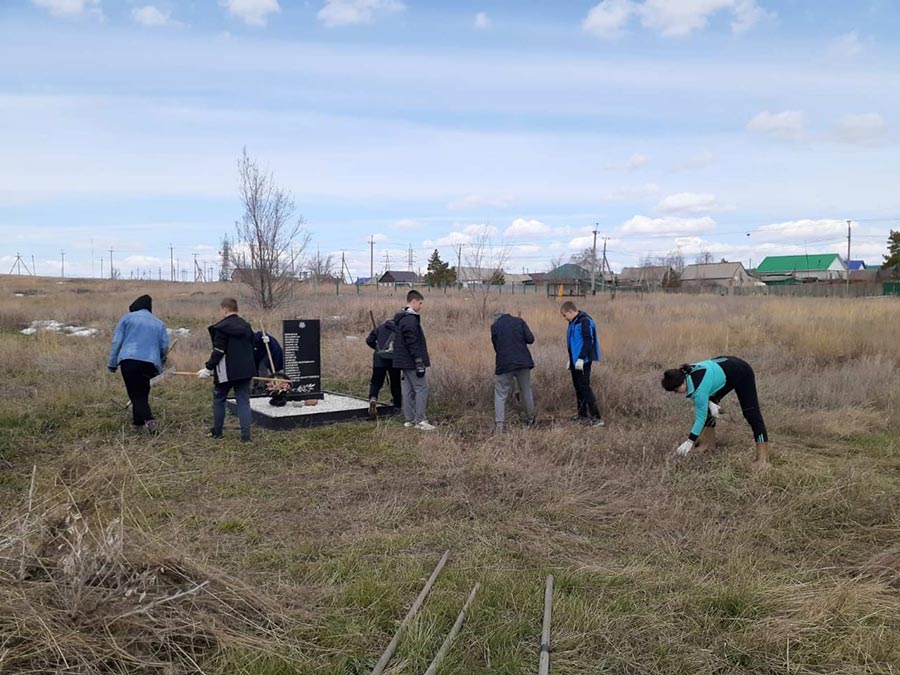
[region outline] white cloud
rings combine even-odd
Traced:
[[[226,9],[228,13],[238,18],[243,21],[248,25],[258,27],[262,27],[266,25],[270,14],[275,14],[281,11],[278,0],[220,0],[220,5]]]
[[[657,218],[652,218],[641,215],[636,215],[624,223],[621,229],[621,233],[634,234],[671,234],[711,232],[715,227],[715,221],[707,215],[701,218],[685,218],[672,216]]]
[[[639,153],[634,153],[624,163],[612,164],[607,165],[606,169],[614,171],[633,171],[646,165],[651,158],[647,155]]]
[[[785,140],[799,140],[804,136],[805,128],[805,114],[801,111],[788,110],[777,113],[766,111],[760,112],[748,122],[747,129],[767,134]]]
[[[887,129],[882,117],[878,113],[849,114],[841,119],[835,131],[836,138],[842,142],[860,145],[880,145],[885,141]]]
[[[853,31],[840,36],[832,41],[828,52],[834,57],[845,59],[851,59],[859,55],[863,51],[863,46],[856,31]]]
[[[643,4],[630,0],[603,0],[591,9],[582,23],[583,30],[597,37],[608,39],[622,36],[629,21],[635,16],[639,16],[643,26],[666,37],[683,37],[707,27],[711,16],[726,11],[731,15],[731,29],[735,34],[748,30],[762,20],[774,16],[759,5],[756,0],[644,0]]]
[[[457,211],[474,209],[490,207],[495,208],[505,208],[510,206],[514,201],[511,196],[491,197],[485,197],[477,195],[466,195],[447,204],[448,210]]]
[[[405,4],[400,0],[326,0],[325,5],[319,10],[317,17],[326,26],[333,27],[364,24],[373,22],[376,14],[398,13],[405,10]]]
[[[422,245],[427,248],[436,247],[466,245],[476,242],[480,237],[485,236],[491,238],[497,235],[498,231],[495,227],[484,224],[472,224],[465,227],[460,231],[453,231],[444,236],[434,240],[427,240],[423,241]]]
[[[726,210],[723,206],[719,204],[715,196],[711,194],[703,194],[684,192],[669,195],[662,199],[656,208],[656,211],[662,213],[707,213],[718,211]]]
[[[630,0],[603,0],[591,9],[582,23],[582,30],[597,37],[607,39],[619,37],[624,34],[624,27],[637,9],[636,5]]]
[[[512,223],[504,232],[504,236],[512,238],[529,237],[533,237],[550,234],[551,230],[549,226],[542,222],[534,219],[528,220],[521,218],[516,218]]]
[[[755,0],[646,0],[640,9],[643,25],[648,28],[657,32],[666,37],[684,37],[695,31],[705,29],[711,16],[722,11],[729,11],[732,17],[731,29],[736,33],[746,31],[762,19],[770,17],[770,13],[761,8]]]
[[[152,5],[147,5],[141,7],[133,8],[131,12],[132,20],[141,25],[147,27],[160,27],[173,24],[170,11],[164,11]]]
[[[790,241],[801,244],[804,239],[820,240],[832,237],[846,237],[847,225],[846,221],[835,219],[802,219],[800,220],[780,222],[759,227],[754,234],[754,239],[766,241]]]
[[[389,238],[387,235],[379,233],[372,236],[372,240],[376,243],[383,243],[389,240]]]
[[[120,264],[116,260],[116,265],[122,265],[128,268],[139,267],[157,267],[162,265],[163,261],[161,258],[152,256],[140,255],[127,256]],[[169,261],[165,260],[166,264],[168,265]]]
[[[487,14],[483,12],[480,12],[476,14],[473,25],[476,30],[487,30],[491,25],[490,19]]]
[[[87,12],[94,13],[100,13],[100,0],[32,0],[32,3],[37,7],[48,10],[52,16],[79,16]]]

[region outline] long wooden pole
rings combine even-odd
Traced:
[[[425,674],[426,675],[435,675],[439,664],[445,656],[460,630],[466,615],[467,611],[471,605],[480,586],[480,583],[476,583],[472,589],[450,632],[444,641]]]
[[[270,349],[268,339],[268,334],[264,326],[261,323],[261,328],[263,335],[263,341],[268,357],[270,368],[273,375],[277,372],[275,367],[273,358]]]
[[[550,633],[551,625],[552,605],[553,585],[554,579],[552,575],[548,575],[546,582],[544,602],[544,612],[542,636],[540,650],[539,675],[549,675],[550,653]]]
[[[450,550],[448,549],[443,555],[423,588],[397,630],[394,636],[371,673],[371,675],[380,675],[384,670],[397,647],[400,637],[423,603],[430,591],[437,577],[446,563],[449,556]]]

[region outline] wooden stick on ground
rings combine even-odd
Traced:
[[[429,593],[437,577],[447,561],[450,552],[448,548],[443,555],[433,572],[400,625],[391,641],[385,650],[380,659],[371,673],[371,675],[379,675],[383,672],[394,652],[399,642],[401,635],[413,618]]]
[[[548,575],[546,582],[544,602],[544,611],[543,626],[540,651],[539,675],[549,675],[550,653],[550,637],[552,606],[553,585],[554,579],[552,575]]]
[[[446,654],[459,631],[465,618],[466,613],[473,601],[477,592],[480,587],[480,583],[476,583],[472,589],[450,632],[444,641],[435,657],[426,671],[425,675],[435,675],[438,666]]]

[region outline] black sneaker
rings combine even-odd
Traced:
[[[218,439],[224,438],[222,432],[216,432],[215,429],[210,429],[205,437],[209,438]]]
[[[247,436],[242,436],[240,440],[241,440],[242,443],[250,443],[251,441],[251,437]]]
[[[159,431],[157,426],[155,420],[146,420],[143,426],[144,433],[151,436],[155,436],[159,434]]]
[[[596,427],[605,427],[605,420],[601,417],[597,418],[592,418],[590,421],[590,425]]]

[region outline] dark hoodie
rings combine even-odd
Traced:
[[[366,339],[366,343],[373,351],[373,367],[381,367],[394,368],[393,359],[386,359],[378,355],[378,351],[386,347],[390,337],[395,334],[395,330],[396,326],[394,320],[388,320],[372,329]],[[395,341],[400,338],[395,337]]]
[[[236,314],[230,314],[217,323],[208,327],[214,350],[205,365],[206,369],[214,370],[216,383],[222,383],[243,380],[256,376],[256,368],[253,347],[253,331],[250,324]]]
[[[408,370],[416,370],[416,360],[421,359],[425,367],[429,367],[430,363],[425,335],[421,327],[421,317],[409,308],[405,308],[395,315],[394,320],[397,332],[394,342],[394,351],[393,368]]]
[[[129,312],[136,312],[145,309],[152,313],[152,300],[151,296],[144,294],[137,298],[129,307]]]

